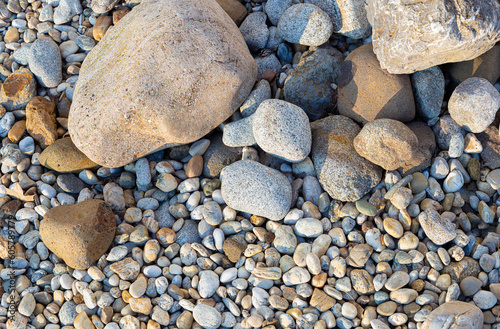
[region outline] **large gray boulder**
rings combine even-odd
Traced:
[[[201,138],[229,117],[244,101],[253,87],[257,72],[257,67],[238,28],[215,0],[179,0],[161,1],[145,0],[117,23],[87,56],[81,68],[69,117],[69,130],[74,144],[94,162],[109,167],[119,167],[154,151],[175,143],[189,143]]]
[[[381,178],[382,172],[381,168],[370,162],[359,155],[355,150],[353,144],[353,140],[360,131],[360,127],[352,120],[344,116],[337,115],[335,116],[330,116],[312,123],[311,128],[313,140],[312,145],[312,158],[318,179],[326,192],[334,199],[342,201],[356,201],[365,195],[368,191],[379,183]]]
[[[397,0],[393,1],[379,0],[367,0],[367,16],[372,26],[373,46],[382,68],[393,74],[413,73],[440,64],[470,60],[481,55],[493,47],[500,38],[500,2],[496,0],[458,0],[454,1],[436,0],[419,1],[413,0]]]

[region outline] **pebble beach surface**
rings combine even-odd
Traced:
[[[310,329],[500,329],[500,91],[500,3],[496,0],[459,0],[445,6],[436,1],[323,0],[36,0],[1,0],[0,5],[0,157],[0,329],[215,329],[219,328]]]

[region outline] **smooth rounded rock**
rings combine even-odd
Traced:
[[[58,45],[50,38],[44,37],[36,40],[30,48],[29,65],[30,69],[37,78],[37,79],[42,86],[50,88],[56,87],[62,82],[62,61],[60,51]]]
[[[274,100],[266,100],[261,103],[253,116],[253,135],[257,143],[265,152],[290,162],[300,162],[306,158],[309,154],[311,149],[311,131],[308,118],[304,111],[299,107],[290,103],[280,100],[272,99]]]
[[[333,32],[333,26],[329,17],[325,12],[315,5],[302,3],[294,5],[289,8],[282,14],[278,24],[278,32],[283,39],[291,43],[295,43],[308,46],[319,46],[328,41],[329,38]]]
[[[290,207],[292,196],[292,192],[290,183],[286,177],[280,172],[253,161],[249,160],[240,160],[224,168],[221,173],[221,190],[224,201],[232,208],[239,211],[243,211],[274,220],[282,220],[288,212]]]
[[[477,307],[470,303],[459,301],[451,301],[441,305],[430,313],[426,318],[422,325],[422,329],[436,329],[448,327],[448,328],[465,329],[479,329],[483,328],[483,323],[484,319],[482,311]]]
[[[146,0],[121,19],[88,54],[80,70],[69,117],[69,131],[76,146],[92,160],[107,167],[119,167],[156,150],[177,143],[187,143],[195,141],[208,133],[233,114],[249,94],[254,84],[257,73],[257,67],[240,32],[232,20],[214,0],[175,0],[162,3]],[[152,53],[151,48],[164,50]]]

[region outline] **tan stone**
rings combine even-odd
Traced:
[[[151,299],[149,298],[129,298],[129,301],[130,307],[132,311],[144,314],[148,314],[151,312],[152,308]]]
[[[0,88],[0,103],[9,111],[24,109],[27,104],[36,94],[36,81],[32,73],[27,68],[22,68],[9,75]]]
[[[317,308],[320,312],[324,312],[328,310],[334,305],[336,304],[336,303],[335,299],[329,296],[323,291],[319,289],[315,288],[313,293],[311,297],[310,304],[311,306]]]
[[[387,170],[395,170],[401,167],[404,168],[413,167],[415,163],[420,163],[424,160],[424,156],[418,151],[418,138],[408,127],[399,121],[388,119],[378,119],[367,123],[360,132],[354,139],[354,147],[357,153],[371,162]]]
[[[453,78],[459,83],[471,77],[478,77],[487,79],[493,85],[500,77],[500,44],[498,44],[480,56],[468,61],[453,63],[448,67],[448,71]]]
[[[216,0],[217,2],[231,18],[235,23],[235,24],[239,26],[243,21],[247,15],[247,10],[243,4],[236,0]]]
[[[64,205],[50,209],[45,215],[40,227],[40,233],[42,240],[47,247],[59,257],[63,259],[70,267],[77,269],[86,269],[107,251],[114,238],[116,228],[116,224],[113,212],[108,204],[100,200],[93,199],[72,205]]]
[[[4,37],[4,41],[8,43],[16,43],[18,40],[19,42],[20,35],[18,29],[14,27],[12,27],[5,33]]]
[[[89,318],[85,311],[81,311],[75,319],[74,321],[74,325],[75,329],[95,329],[95,327],[92,322]]]
[[[411,121],[415,115],[415,106],[410,79],[408,75],[399,75],[391,74],[381,68],[373,50],[372,44],[368,43],[356,49],[349,54],[342,65],[338,84],[339,86],[337,107],[340,114],[347,116],[359,122],[364,123],[377,119],[388,118],[404,122]]]
[[[201,175],[203,168],[203,157],[200,155],[195,155],[195,156],[191,158],[186,167],[186,175],[191,178],[193,177],[197,177]]]
[[[103,15],[98,17],[93,27],[93,36],[96,41],[100,41],[104,36],[109,27],[112,25],[112,17],[105,15]]]
[[[26,130],[26,121],[24,120],[20,120],[15,123],[9,131],[8,134],[9,141],[10,140],[15,143],[19,142],[23,135]]]
[[[156,150],[170,146],[175,143],[189,143],[199,139],[228,118],[244,101],[253,87],[257,73],[257,67],[239,30],[231,19],[214,0],[173,0],[164,2],[145,0],[116,24],[92,50],[87,56],[81,68],[69,117],[69,131],[76,146],[92,160],[107,167],[119,167]]]
[[[84,169],[88,169],[96,167],[98,165],[89,159],[80,151],[75,147],[71,139],[72,138],[63,138],[57,140],[49,146],[40,154],[39,159],[40,164],[50,169],[63,173],[79,172]]]
[[[36,96],[26,105],[26,127],[29,134],[39,143],[42,148],[44,148],[51,144],[58,138],[56,118],[55,107],[54,103],[41,96]]]
[[[236,263],[240,258],[242,254],[245,249],[245,246],[241,243],[233,239],[229,238],[224,241],[223,246],[223,250],[225,254],[231,262]]]
[[[119,20],[121,20],[126,14],[130,12],[130,8],[124,6],[116,9],[113,13],[112,21],[113,25],[117,24]]]

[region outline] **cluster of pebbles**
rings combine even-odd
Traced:
[[[328,116],[334,91],[347,86],[337,81],[343,57],[359,54],[373,60],[368,27],[355,33],[331,34],[341,30],[319,6],[323,1],[291,1],[245,2],[249,13],[239,27],[249,49],[256,55],[259,80],[251,94],[229,121],[196,142],[158,151],[116,169],[97,165],[77,149],[67,134],[70,106],[82,61],[111,26],[119,21],[137,2],[59,0],[37,1],[0,1],[0,78],[3,82],[0,92],[1,181],[0,190],[0,295],[0,329],[38,329],[283,328],[312,329],[338,328],[409,329],[453,328],[500,329],[500,198],[500,138],[495,117],[500,106],[499,83],[482,78],[466,79],[454,89],[437,66],[413,76],[400,84],[416,99],[414,106],[378,120],[338,102],[343,115]],[[239,2],[220,1],[236,12],[246,7]],[[320,72],[315,71],[323,60],[332,65]],[[415,109],[421,121],[403,124],[415,117]],[[328,93],[320,88],[328,83]]]

